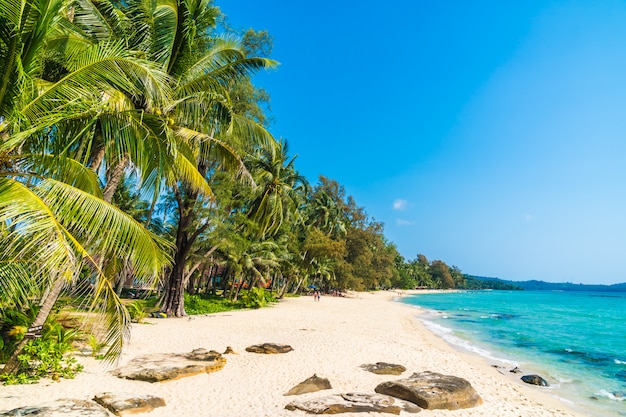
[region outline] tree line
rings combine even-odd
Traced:
[[[159,308],[169,316],[185,316],[184,293],[218,292],[232,299],[254,288],[266,288],[279,296],[308,288],[365,290],[381,288],[451,288],[463,286],[464,278],[459,269],[438,260],[430,262],[422,255],[407,262],[384,236],[384,225],[369,216],[336,180],[321,176],[314,185],[298,173],[295,157],[289,154],[288,143],[270,134],[269,93],[253,85],[253,75],[278,65],[271,57],[271,36],[263,31],[232,29],[211,0],[159,1],[137,0],[0,0],[0,257],[0,312],[38,306],[29,327],[36,329],[42,327],[64,293],[103,317],[109,359],[119,354],[129,333],[130,316],[120,296],[126,286],[160,290]],[[29,338],[23,337],[2,372],[13,373],[17,356]]]

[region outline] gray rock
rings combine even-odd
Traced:
[[[190,360],[203,361],[215,361],[221,358],[221,354],[213,350],[209,351],[203,348],[198,348],[189,353],[182,355]]]
[[[406,371],[405,367],[401,365],[388,363],[384,362],[378,362],[374,364],[367,364],[361,365],[361,368],[373,373],[383,375],[399,375]]]
[[[93,400],[113,413],[118,416],[122,416],[126,414],[132,414],[145,412],[149,412],[158,407],[162,407],[166,405],[163,398],[146,395],[140,396],[124,393],[117,393],[105,392],[96,395]]]
[[[538,375],[526,375],[521,377],[521,380],[526,383],[539,386],[549,386],[548,382],[540,376]]]
[[[482,403],[482,399],[466,380],[458,377],[439,374],[432,372],[424,372],[420,373],[415,373],[408,378],[402,380],[385,382],[379,385],[375,388],[375,392],[388,395],[409,401],[425,409],[447,409],[451,410],[474,407]]]
[[[271,354],[286,353],[292,351],[293,349],[290,345],[282,345],[271,343],[264,343],[259,345],[253,345],[246,348],[246,351],[255,353],[266,354]]]
[[[176,379],[196,375],[202,373],[211,373],[222,369],[226,363],[226,359],[216,352],[203,349],[198,349],[186,354],[153,354],[136,357],[124,366],[112,371],[112,374],[121,378],[151,382],[157,382]]]
[[[314,392],[327,389],[333,389],[328,379],[318,377],[315,373],[313,376],[300,383],[292,388],[286,393],[284,394],[285,396],[294,395],[300,395],[306,393]]]
[[[376,394],[352,393],[338,395],[333,395],[305,401],[294,401],[286,405],[286,410],[301,410],[313,414],[336,414],[343,413],[374,412],[387,413],[399,415],[402,410],[414,413],[422,410],[414,406],[407,406],[402,402],[395,404],[394,398]]]
[[[72,399],[60,399],[34,406],[21,407],[0,414],[0,416],[7,417],[24,417],[28,416],[45,417],[110,417],[109,412],[96,403],[91,401]]]

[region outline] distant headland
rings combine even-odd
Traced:
[[[551,291],[589,291],[612,292],[626,292],[626,283],[621,283],[609,285],[595,284],[575,284],[570,282],[558,283],[547,282],[538,280],[519,281],[505,280],[499,278],[476,276],[465,274],[466,281],[471,289],[495,289],[518,290],[532,290],[536,291],[540,290]]]

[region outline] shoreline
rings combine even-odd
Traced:
[[[420,310],[395,300],[417,292],[380,291],[375,293],[362,292],[353,297],[323,296],[318,303],[311,297],[286,298],[273,306],[257,310],[244,310],[178,319],[148,319],[148,324],[133,324],[131,338],[117,364],[123,365],[137,356],[152,353],[181,353],[200,348],[222,352],[230,345],[237,354],[226,355],[227,365],[216,373],[198,375],[168,382],[152,383],[119,379],[109,373],[113,368],[84,355],[76,358],[86,367],[75,379],[58,382],[43,381],[36,385],[4,386],[0,387],[0,412],[62,398],[90,399],[101,392],[119,392],[162,397],[167,405],[144,415],[152,417],[194,415],[225,417],[249,415],[262,416],[305,416],[303,411],[289,411],[283,408],[291,401],[317,398],[336,393],[359,392],[373,393],[374,387],[384,381],[409,377],[413,372],[431,371],[457,376],[468,380],[483,399],[483,404],[473,408],[458,410],[427,410],[429,416],[476,417],[480,416],[525,417],[579,417],[583,416],[555,397],[503,374],[480,356],[457,350],[424,326],[416,317]],[[333,389],[296,396],[283,396],[287,391],[314,374],[330,379]],[[399,377],[372,374],[361,369],[362,364],[388,362],[404,365],[408,370]],[[260,355],[246,352],[245,347],[267,342],[291,345],[294,351],[279,355]],[[377,413],[344,413],[350,415],[386,415]]]
[[[423,330],[442,342],[449,348],[463,356],[465,360],[469,362],[478,361],[478,366],[493,368],[500,376],[511,383],[520,387],[528,397],[533,399],[542,404],[554,408],[562,408],[573,416],[591,416],[582,409],[571,402],[566,398],[553,394],[549,388],[538,387],[524,383],[521,379],[522,374],[510,373],[510,369],[521,365],[516,361],[505,357],[496,357],[482,347],[472,345],[471,349],[462,345],[447,340],[442,336],[422,322],[418,317],[428,311],[427,309],[409,304],[404,304],[400,299],[413,294],[434,294],[438,292],[454,291],[460,292],[456,290],[428,290],[424,291],[420,290],[416,290],[403,295],[395,297],[394,301],[398,303],[414,309],[416,313],[415,318],[419,323]],[[542,373],[541,366],[532,366],[522,369],[524,374]],[[455,336],[460,342],[472,343],[459,338]]]

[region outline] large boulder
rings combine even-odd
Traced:
[[[157,382],[178,379],[203,373],[210,373],[220,370],[225,366],[226,360],[220,353],[203,349],[195,349],[194,351],[185,354],[161,353],[146,355],[135,358],[124,366],[112,371],[112,374],[121,378],[151,382]]]
[[[405,367],[401,365],[388,363],[384,362],[378,362],[374,364],[367,364],[361,365],[361,368],[373,373],[383,375],[399,375],[406,371]]]
[[[76,399],[59,399],[54,401],[32,406],[27,406],[14,409],[0,414],[0,416],[7,417],[24,417],[28,416],[45,417],[110,417],[108,411],[93,401],[80,400]]]
[[[396,381],[392,381],[381,383],[375,388],[375,392],[388,395],[409,401],[425,409],[447,409],[451,410],[474,407],[482,403],[482,399],[467,380],[458,377],[445,375],[426,371],[428,372],[415,373],[408,378]]]
[[[273,354],[286,353],[291,351],[294,349],[288,345],[283,345],[272,343],[264,343],[259,345],[253,345],[246,348],[246,351],[255,353],[264,354]]]
[[[164,399],[162,398],[149,395],[136,395],[125,393],[119,393],[105,392],[96,395],[93,400],[119,417],[128,414],[132,414],[145,412],[149,412],[158,407],[162,407],[166,405]]]
[[[328,379],[318,377],[315,373],[313,376],[300,383],[292,388],[286,393],[284,394],[285,396],[294,395],[301,395],[301,394],[319,391],[319,390],[332,389],[332,387]]]
[[[539,386],[545,386],[545,387],[549,386],[548,382],[545,379],[538,375],[526,375],[521,377],[521,380],[526,383]]]
[[[402,410],[413,413],[421,411],[418,407],[401,402],[398,405],[393,398],[376,394],[352,393],[346,393],[348,394],[334,395],[303,401],[294,401],[286,405],[286,410],[301,410],[311,414],[333,414],[346,413],[369,412],[387,413],[399,415]]]

